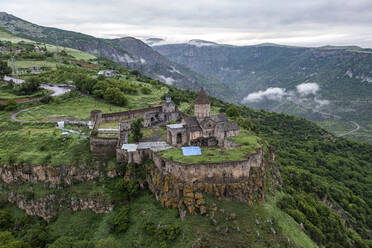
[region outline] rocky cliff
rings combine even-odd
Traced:
[[[45,221],[50,222],[61,210],[66,208],[74,211],[83,210],[91,210],[97,213],[107,213],[113,210],[113,205],[102,197],[79,198],[77,197],[57,197],[56,195],[52,194],[46,196],[38,199],[27,199],[26,195],[10,192],[6,198],[10,202],[16,204],[20,209],[25,210],[26,214],[34,216],[42,217]]]
[[[0,166],[0,179],[4,182],[8,184],[35,183],[39,183],[43,182],[55,185],[63,183],[70,185],[75,181],[83,182],[94,179],[106,175],[110,177],[118,176],[114,168],[106,169],[104,164],[98,162],[95,166],[85,165],[73,166],[74,165],[67,166],[63,165],[58,167],[46,166],[39,165],[35,166],[23,164],[15,165],[6,165]]]

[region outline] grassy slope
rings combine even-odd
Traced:
[[[27,60],[24,59],[20,60],[16,60],[15,62],[15,66],[21,68],[34,66],[49,67],[54,68],[61,63],[54,60],[55,61],[49,61],[41,60],[43,61],[33,60]],[[59,47],[59,51],[64,50],[66,51],[68,55],[72,56],[74,59],[79,60],[87,61],[91,59],[95,59],[97,57],[95,56],[82,51],[70,48],[63,48]],[[13,43],[17,43],[21,41],[28,43],[35,44],[41,44],[27,39],[26,39],[18,37],[11,33],[1,28],[0,29],[0,41],[9,41]],[[47,50],[51,52],[55,52],[57,49],[57,47],[53,45],[47,44],[46,45]]]
[[[82,96],[64,101],[52,103],[51,104],[39,106],[26,112],[21,113],[18,117],[19,119],[28,120],[46,120],[51,118],[60,117],[66,118],[67,117],[71,117],[76,119],[87,120],[90,118],[90,111],[97,109],[102,110],[103,113],[117,112],[124,111],[130,109],[138,109],[148,107],[150,103],[152,103],[160,101],[161,96],[167,92],[167,89],[164,87],[160,89],[154,88],[156,87],[151,87],[152,91],[150,95],[146,95],[139,93],[136,95],[127,95],[129,102],[128,106],[124,107],[121,107],[109,104],[101,100],[97,100],[90,96]],[[139,85],[143,85],[141,83],[137,82]]]
[[[298,224],[290,217],[275,207],[275,199],[273,198],[262,206],[249,206],[244,203],[240,203],[232,201],[215,201],[213,197],[208,198],[208,201],[217,203],[218,210],[215,216],[217,223],[216,225],[212,224],[208,217],[198,216],[188,216],[183,222],[178,218],[177,210],[173,209],[165,209],[160,204],[150,193],[143,192],[140,197],[127,204],[131,209],[130,226],[127,232],[122,234],[112,234],[109,229],[109,222],[111,217],[117,210],[111,213],[103,215],[96,215],[89,211],[82,211],[75,213],[68,211],[63,212],[54,223],[48,227],[54,237],[64,236],[68,236],[95,241],[112,236],[121,247],[131,247],[135,244],[145,247],[159,247],[160,243],[156,237],[152,237],[143,232],[143,223],[147,221],[151,221],[157,224],[175,224],[181,227],[182,232],[179,238],[173,242],[169,243],[169,247],[190,247],[200,238],[208,241],[210,247],[240,247],[245,244],[251,247],[284,247],[283,245],[288,244],[287,235],[290,240],[289,247],[293,247],[293,241],[303,247],[310,248],[317,247],[301,230]],[[221,230],[228,226],[229,229],[228,233],[223,235],[217,230],[219,226]],[[237,214],[236,220],[229,220],[229,216],[233,213]],[[266,220],[272,220],[274,224],[269,224]],[[276,234],[273,233],[270,227],[274,228]],[[241,231],[236,231],[238,226]],[[259,225],[255,224],[258,219]],[[260,236],[257,236],[257,231]]]

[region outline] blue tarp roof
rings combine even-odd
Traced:
[[[201,151],[200,147],[196,146],[190,146],[188,147],[182,147],[183,154],[184,156],[188,156],[201,155]]]

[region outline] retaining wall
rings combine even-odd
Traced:
[[[95,137],[91,136],[90,139],[90,147],[91,153],[99,155],[103,155],[108,154],[115,153],[117,146],[118,142],[118,138],[107,138]]]

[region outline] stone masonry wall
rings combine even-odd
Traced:
[[[118,142],[118,138],[103,138],[90,136],[90,151],[94,154],[99,155],[103,155],[108,154],[115,153]]]
[[[125,112],[110,113],[102,114],[102,122],[114,122],[120,120],[132,119],[135,118],[144,117],[146,113],[157,112],[161,113],[160,112],[162,111],[162,107],[160,106],[156,107],[152,107],[143,109],[132,110],[124,111]]]
[[[130,157],[133,162],[142,162],[144,157],[150,160],[154,160],[152,164],[147,165],[147,181],[149,188],[154,194],[157,200],[161,202],[164,207],[171,207],[178,208],[181,218],[185,216],[187,212],[191,214],[205,214],[210,206],[206,205],[203,194],[211,194],[216,196],[218,200],[227,199],[232,199],[252,204],[264,202],[266,171],[265,164],[263,161],[262,148],[259,148],[244,161],[233,161],[218,163],[187,164],[173,161],[166,159],[151,151],[138,151],[121,155]]]
[[[266,171],[264,166],[252,167],[249,170],[248,176],[244,177],[239,177],[242,181],[234,180],[230,178],[221,179],[215,182],[205,178],[205,180],[199,181],[185,181],[181,178],[176,177],[174,174],[169,173],[165,170],[160,170],[155,164],[147,166],[147,181],[150,189],[155,195],[156,199],[160,201],[164,207],[169,207],[178,208],[181,218],[183,218],[187,213],[192,214],[200,213],[201,214],[205,214],[210,207],[206,203],[204,199],[204,194],[213,194],[218,200],[227,199],[231,199],[252,204],[260,204],[264,201],[265,193],[265,185]]]

